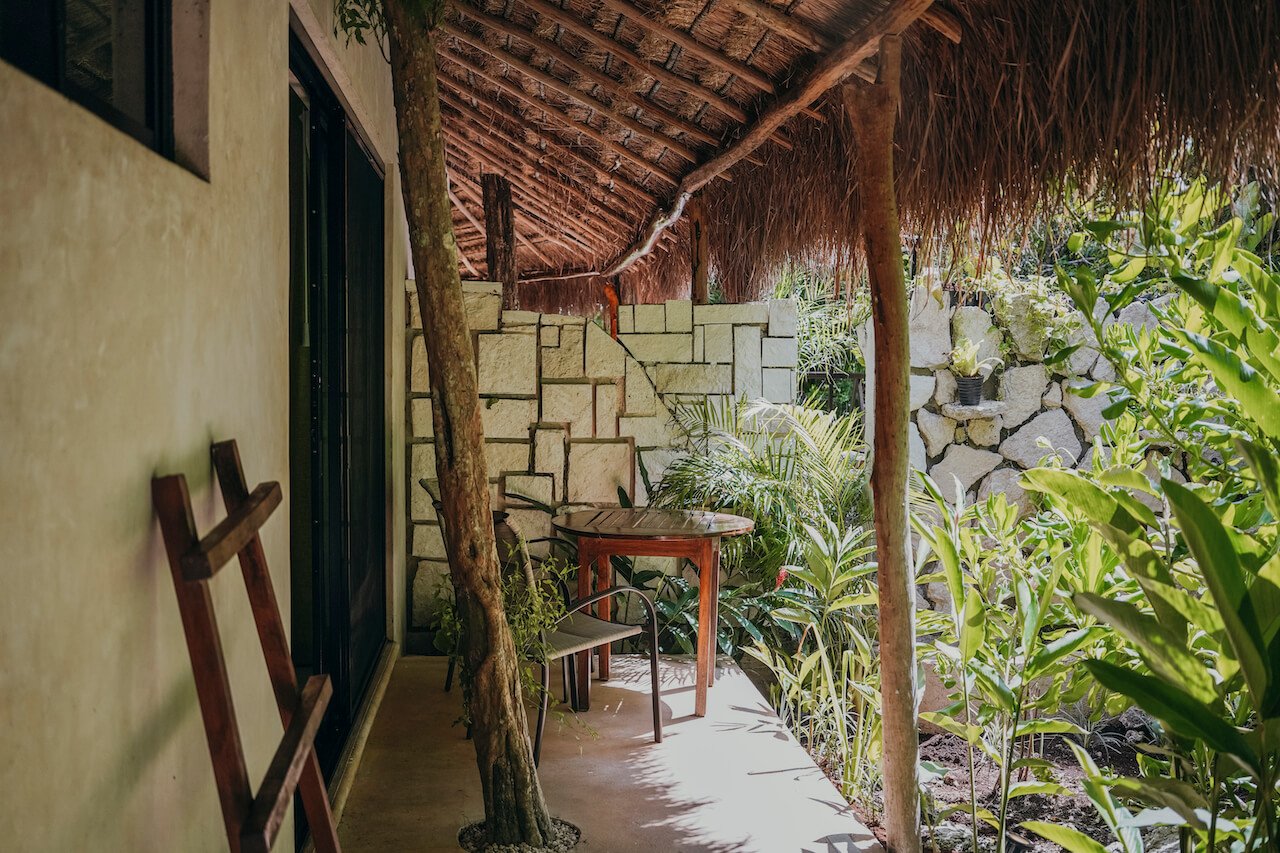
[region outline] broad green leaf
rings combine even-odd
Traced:
[[[1015,730],[1015,737],[1022,737],[1031,735],[1050,734],[1061,734],[1086,735],[1086,731],[1076,724],[1064,720],[1046,719],[1034,719],[1030,720],[1023,720],[1018,723]]]
[[[1262,379],[1261,375],[1232,351],[1216,340],[1192,332],[1175,330],[1175,335],[1194,349],[1194,357],[1210,371],[1220,386],[1229,396],[1237,401],[1248,417],[1255,421],[1265,434],[1274,439],[1280,439],[1280,396]]]
[[[1159,623],[1155,618],[1140,611],[1134,605],[1089,593],[1076,593],[1072,599],[1078,608],[1114,628],[1134,646],[1148,667],[1172,683],[1180,685],[1195,699],[1208,705],[1217,699],[1216,686],[1208,670],[1186,647],[1183,640]]]
[[[1011,714],[1015,712],[1017,705],[1016,697],[1007,682],[993,669],[989,665],[977,660],[971,660],[968,665],[975,672],[978,683],[988,697],[1006,713]]]
[[[1268,667],[1264,657],[1265,649],[1245,580],[1233,543],[1216,514],[1193,492],[1171,480],[1163,479],[1162,484],[1189,547],[1194,555],[1222,619],[1236,659],[1240,664],[1256,706],[1263,709],[1268,685]]]
[[[959,649],[963,660],[971,660],[985,640],[986,626],[986,609],[981,596],[975,586],[968,586],[964,600],[964,609],[960,626]]]
[[[1280,344],[1280,337],[1264,324],[1248,303],[1236,293],[1205,280],[1183,276],[1174,276],[1173,281],[1200,304],[1224,327],[1239,339],[1250,356],[1258,361],[1273,377],[1280,379],[1280,358],[1275,357]]]
[[[1054,796],[1069,794],[1068,789],[1058,783],[1033,779],[1015,783],[1010,786],[1008,795],[1009,799],[1035,794]]]
[[[1029,821],[1020,824],[1020,827],[1036,834],[1064,848],[1069,853],[1107,853],[1107,848],[1101,843],[1079,831],[1065,826],[1038,821]]]
[[[1091,627],[1072,631],[1043,646],[1031,659],[1027,668],[1028,677],[1033,679],[1038,677],[1044,673],[1048,667],[1062,658],[1076,651],[1084,645],[1097,637],[1102,632],[1095,625]]]
[[[1151,806],[1173,809],[1180,817],[1190,825],[1200,827],[1200,814],[1205,813],[1209,806],[1203,796],[1190,784],[1184,781],[1162,777],[1140,778],[1124,777],[1107,781],[1107,786],[1127,797],[1140,800]]]
[[[971,745],[978,745],[982,740],[982,728],[974,724],[966,724],[945,714],[937,712],[922,712],[919,716],[923,720],[937,726],[947,732],[961,738]]]

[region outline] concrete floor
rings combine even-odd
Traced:
[[[613,680],[593,683],[592,708],[579,719],[549,717],[539,776],[552,813],[583,829],[582,851],[732,851],[846,853],[881,850],[871,833],[854,818],[839,794],[785,728],[747,677],[732,662],[723,661],[710,694],[707,718],[693,717],[694,672],[691,660],[662,659],[663,744],[652,743],[647,657],[615,657]],[[459,712],[458,690],[443,693],[444,658],[410,657],[398,661],[367,743],[339,828],[345,853],[455,850],[458,828],[483,817],[473,751],[462,727],[452,725]]]

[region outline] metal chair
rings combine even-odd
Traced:
[[[653,604],[640,589],[629,586],[614,586],[577,601],[572,599],[562,579],[558,584],[564,601],[566,614],[550,633],[542,633],[537,659],[541,672],[541,692],[534,744],[535,767],[540,761],[541,746],[550,697],[550,665],[557,660],[561,661],[564,699],[576,710],[578,703],[575,659],[578,653],[647,633],[649,641],[654,735],[654,743],[662,742],[656,611]],[[530,556],[527,542],[511,522],[509,513],[493,510],[496,541],[504,571],[521,570],[530,585],[536,584],[534,565],[539,562]],[[641,625],[600,619],[585,611],[601,601],[624,595],[633,595],[639,599],[648,617],[647,624]],[[442,505],[436,481],[425,479],[419,481],[430,496],[438,518],[442,519]],[[456,652],[450,656],[444,688],[446,692],[451,689],[457,658]],[[441,535],[447,540],[447,535],[442,522]]]

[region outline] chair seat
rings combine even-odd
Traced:
[[[547,656],[549,660],[554,660],[596,647],[638,635],[645,629],[642,625],[621,624],[599,619],[581,612],[575,612],[560,622],[555,630],[546,635]]]

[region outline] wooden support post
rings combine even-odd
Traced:
[[[619,289],[615,278],[614,282],[607,283],[604,287],[604,294],[606,307],[608,332],[615,340],[618,336]]]
[[[516,309],[520,306],[516,288],[517,274],[514,217],[510,182],[503,176],[491,173],[482,173],[482,185],[486,243],[486,259],[490,280],[502,283],[503,305],[504,309]]]
[[[710,300],[709,273],[709,243],[706,229],[707,221],[707,210],[703,198],[699,194],[692,197],[686,206],[689,216],[692,276],[691,297],[694,304],[708,304]]]
[[[909,410],[907,405],[910,367],[908,302],[903,275],[901,237],[894,181],[893,148],[900,89],[901,36],[887,35],[881,39],[877,83],[870,85],[854,82],[843,84],[844,101],[857,143],[859,189],[863,211],[863,236],[870,282],[875,355],[873,462],[871,475],[878,570],[884,795],[884,824],[890,853],[918,853],[921,849],[917,768],[919,748],[916,716],[913,577],[907,537],[907,498]]]

